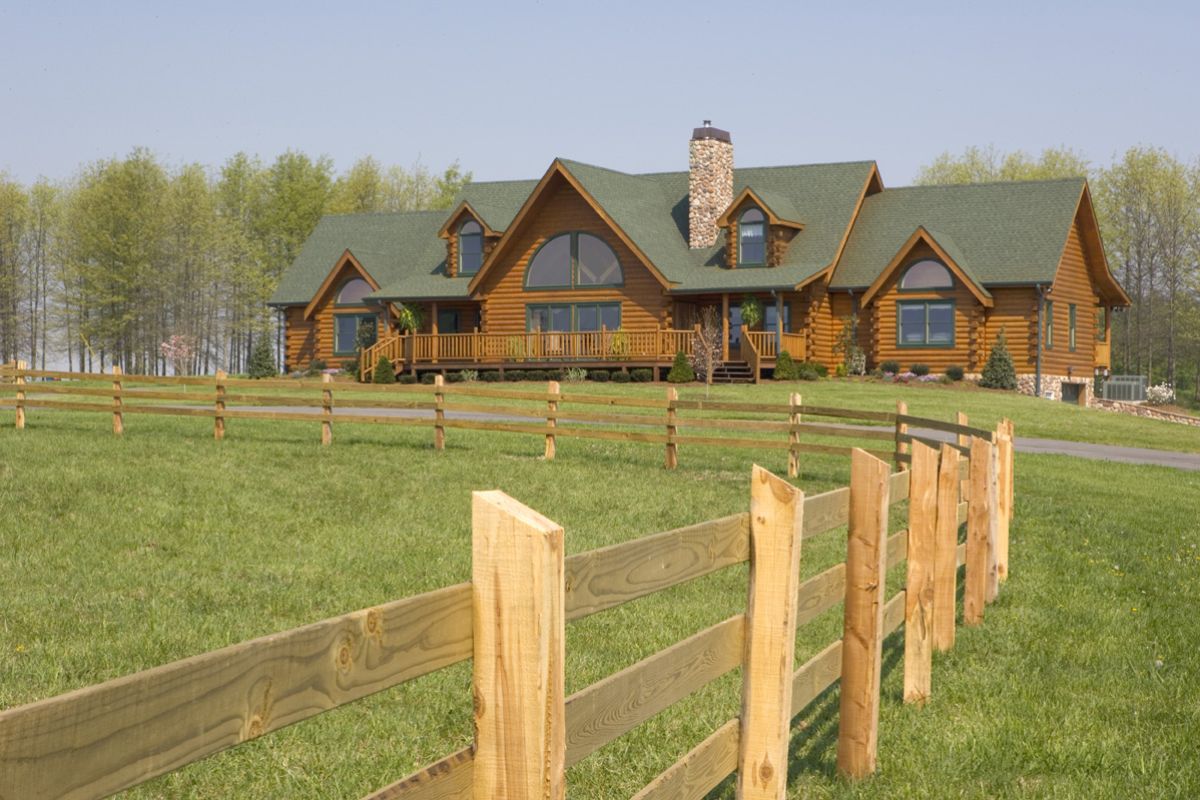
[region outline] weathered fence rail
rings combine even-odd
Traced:
[[[755,466],[747,512],[567,557],[562,527],[498,491],[473,495],[472,581],[203,654],[0,713],[0,797],[95,798],[107,796],[243,742],[446,666],[473,659],[475,743],[369,795],[373,798],[563,798],[566,768],[729,671],[742,667],[743,710],[645,787],[636,798],[699,798],[736,771],[739,798],[784,798],[791,721],[836,680],[842,683],[837,762],[843,774],[858,779],[874,773],[883,639],[904,625],[905,701],[923,704],[931,695],[931,653],[953,645],[958,567],[965,565],[964,622],[976,626],[1007,572],[1007,539],[1012,483],[1011,426],[1004,422],[990,439],[971,437],[965,459],[956,446],[912,442],[911,468],[890,474],[886,463],[859,449],[852,450],[850,486],[807,497],[794,485]],[[568,697],[564,688],[565,624],[748,560],[747,609]],[[839,604],[844,606],[844,634],[797,668],[793,663],[796,629]],[[804,541],[848,527],[847,560],[801,582],[798,571]],[[889,536],[888,510],[907,499],[908,528]],[[908,562],[904,587],[886,596],[887,570]]]
[[[114,435],[125,433],[125,415],[138,414],[212,418],[215,439],[225,438],[229,420],[299,421],[319,424],[322,444],[332,444],[334,427],[344,424],[375,424],[432,428],[435,448],[444,449],[447,429],[476,430],[532,435],[545,440],[544,457],[554,459],[558,437],[661,444],[666,468],[677,467],[679,445],[727,447],[787,451],[789,477],[798,476],[802,453],[849,456],[852,447],[827,440],[849,439],[889,444],[867,452],[900,465],[910,463],[910,444],[919,441],[938,448],[942,443],[928,436],[909,433],[910,427],[994,442],[993,431],[964,424],[911,416],[902,402],[895,413],[802,404],[801,396],[793,393],[786,404],[678,398],[675,388],[667,388],[665,398],[600,395],[566,389],[551,380],[542,391],[444,383],[440,375],[432,385],[339,384],[331,380],[235,379],[220,373],[213,377],[140,376],[36,370],[12,363],[0,367],[0,378],[13,381],[0,386],[0,406],[14,406],[16,428],[25,427],[28,409],[52,409],[112,414]],[[378,413],[383,410],[425,413],[421,416]],[[108,399],[112,404],[85,401],[89,398]],[[964,454],[968,447],[960,441],[955,446]],[[470,419],[460,414],[488,415]],[[183,387],[167,392],[162,386]]]

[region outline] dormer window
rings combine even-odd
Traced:
[[[479,270],[483,261],[483,233],[480,224],[473,220],[467,220],[459,227],[458,236],[458,274],[464,276],[475,275]]]
[[[899,288],[903,291],[920,291],[946,289],[954,288],[953,278],[949,270],[937,260],[925,259],[914,263],[908,267],[901,279]]]
[[[766,226],[764,213],[757,208],[751,207],[742,212],[738,224],[738,257],[737,262],[739,266],[761,266],[766,264],[765,230]]]

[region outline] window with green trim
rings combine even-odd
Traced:
[[[765,236],[766,230],[765,217],[762,211],[755,207],[751,207],[743,211],[738,221],[738,266],[762,266],[766,264],[765,253]]]
[[[615,331],[621,328],[621,305],[618,301],[610,303],[593,303],[531,304],[526,306],[527,331],[556,332],[578,331],[582,332]]]
[[[907,267],[901,279],[899,287],[901,291],[922,291],[953,288],[954,284],[952,275],[948,269],[938,261],[931,259],[924,259],[914,263]]]
[[[458,234],[458,274],[465,276],[473,275],[478,272],[483,260],[483,236],[481,227],[475,220],[467,220],[460,226]]]
[[[1053,301],[1047,300],[1044,303],[1044,326],[1045,330],[1044,341],[1045,350],[1049,350],[1053,349],[1054,343],[1053,306]]]
[[[584,288],[618,287],[623,285],[623,271],[614,250],[600,237],[584,232],[570,232],[554,236],[541,245],[530,260],[525,277],[525,288],[530,289]]]
[[[1075,352],[1076,348],[1076,331],[1077,313],[1075,304],[1069,304],[1069,311],[1068,344],[1070,352]]]
[[[334,355],[353,355],[360,344],[358,340],[359,328],[365,324],[369,325],[369,331],[364,327],[362,346],[370,346],[376,342],[378,327],[377,316],[373,314],[334,314]]]
[[[363,298],[374,290],[369,283],[361,278],[351,278],[341,285],[336,297],[335,305],[363,305]]]
[[[939,301],[901,301],[897,303],[897,343],[899,347],[953,348],[955,339],[954,320],[955,304],[951,301]]]

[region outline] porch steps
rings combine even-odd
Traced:
[[[736,383],[754,383],[754,376],[752,370],[746,362],[731,361],[723,364],[713,372],[713,382],[729,384]]]

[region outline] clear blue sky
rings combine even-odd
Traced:
[[[1100,163],[1132,144],[1157,144],[1190,161],[1200,155],[1200,4],[1193,2],[905,2],[807,3],[691,2],[482,3],[226,2],[200,3],[0,2],[0,169],[21,180],[69,178],[82,163],[148,146],[170,165],[196,161],[215,166],[240,149],[269,159],[289,148],[331,156],[340,170],[367,153],[388,164],[421,161],[435,169],[456,158],[479,179],[537,177],[557,154],[626,171],[685,170],[689,130],[707,117],[733,133],[736,162],[742,166],[877,159],[887,185],[902,185],[939,152],[977,144],[1032,151],[1065,143]]]

